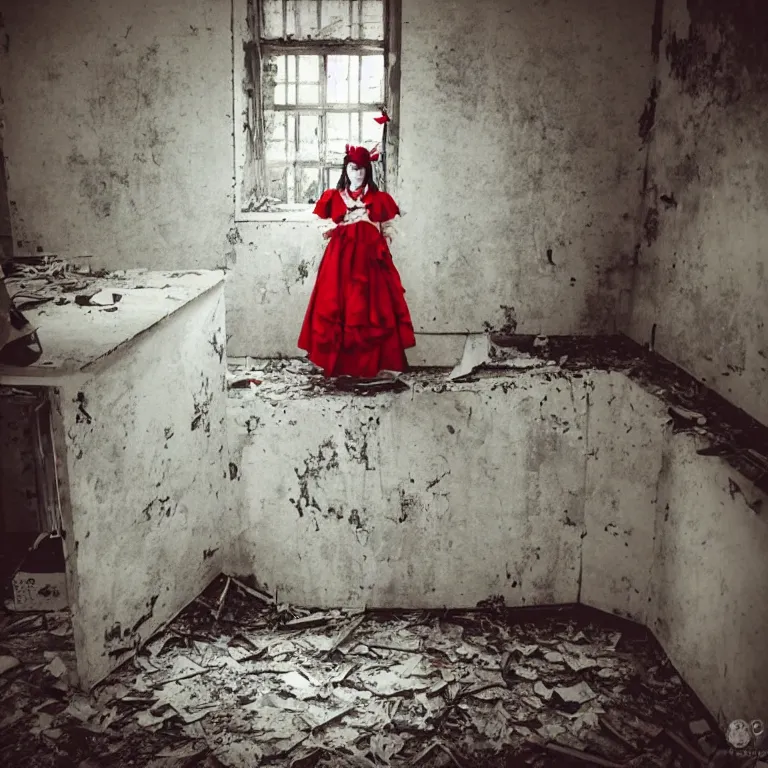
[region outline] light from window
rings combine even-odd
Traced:
[[[370,147],[383,141],[382,128],[375,120],[386,101],[385,78],[384,0],[261,0],[258,10],[261,14],[258,49],[261,73],[259,112],[263,130],[254,133],[254,141],[261,134],[264,147],[254,149],[261,159],[261,179],[256,179],[252,201],[257,197],[286,205],[305,205],[315,202],[324,189],[335,185],[340,174],[346,143],[363,144]]]
[[[382,41],[384,37],[384,0],[262,0],[262,39],[323,40],[371,40]]]

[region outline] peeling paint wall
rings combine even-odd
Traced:
[[[654,539],[656,495],[667,417],[658,400],[633,385],[622,374],[591,372],[585,376],[534,374],[476,382],[370,399],[319,397],[274,404],[252,397],[230,398],[229,429],[239,475],[235,497],[245,524],[235,569],[258,576],[265,587],[301,604],[417,607],[470,606],[497,593],[511,605],[550,604],[579,601],[644,622],[647,618]]]
[[[721,458],[696,455],[696,441],[686,434],[671,437],[664,454],[664,470],[659,487],[655,565],[653,571],[652,610],[648,624],[687,683],[725,727],[731,719],[763,717],[768,710],[768,661],[765,636],[768,619],[766,588],[768,584],[768,520],[765,514],[768,498],[743,479]]]
[[[635,201],[642,171],[636,122],[647,93],[652,64],[645,35],[653,19],[653,0],[624,5],[608,0],[458,1],[404,0],[402,38],[401,175],[393,190],[406,211],[394,253],[406,286],[418,332],[463,334],[503,322],[502,305],[515,307],[521,332],[568,333],[613,330],[618,297],[628,285],[635,231]],[[229,266],[228,309],[232,354],[291,355],[324,243],[310,223],[233,223],[233,131],[243,127],[232,115],[232,82],[241,87],[243,56],[232,56],[232,7],[229,2],[160,0],[149,7],[139,0],[84,0],[64,6],[4,1],[0,68],[14,236],[23,246],[72,255],[92,254],[95,263],[112,267],[187,268]],[[448,365],[461,350],[461,343],[422,335],[413,362]]]
[[[643,238],[640,242],[633,307],[625,326],[631,336],[644,344],[653,340],[655,349],[762,422],[768,424],[768,251],[764,248],[768,235],[768,161],[765,150],[768,145],[768,52],[765,47],[768,25],[763,5],[747,0],[735,0],[726,4],[711,0],[665,0],[658,72],[658,95],[648,157]]]
[[[3,151],[7,160],[10,202],[15,238],[24,249],[52,251],[65,256],[92,255],[95,263],[113,268],[211,268],[223,264],[232,213],[231,9],[229,2],[161,0],[80,0],[66,4],[5,0],[0,3],[0,79],[4,119]]]
[[[639,387],[621,373],[590,374],[589,410],[585,481],[586,535],[582,543],[583,567],[581,601],[593,607],[621,615],[644,624],[649,621],[651,579],[654,550],[657,491],[667,433],[665,426],[669,419],[666,408],[660,400]]]
[[[586,393],[582,383],[557,377],[549,385],[530,376],[515,380],[468,386],[449,392],[426,391],[367,399],[326,397],[290,401],[276,407],[259,399],[230,400],[229,422],[233,445],[239,441],[239,494],[245,528],[240,539],[239,568],[253,574],[283,599],[309,605],[357,605],[411,607],[471,606],[493,594],[502,594],[510,605],[575,602],[579,591],[579,551],[584,519],[583,496]]]
[[[224,289],[221,283],[153,327],[135,344],[100,361],[94,375],[64,386],[61,397],[62,432],[67,456],[65,524],[71,588],[78,669],[83,684],[90,687],[130,654],[133,648],[200,593],[219,572],[237,529],[228,520],[225,362],[221,353],[224,334]]]
[[[400,150],[400,179],[391,189],[404,211],[392,252],[402,275],[418,336],[417,348],[408,354],[412,363],[449,365],[461,354],[464,334],[504,323],[503,305],[514,307],[521,333],[589,333],[613,330],[620,293],[630,287],[637,202],[643,168],[637,124],[653,74],[648,45],[654,2],[618,3],[608,0],[493,0],[453,2],[442,0],[403,0]],[[229,305],[232,355],[296,354],[296,337],[325,243],[309,223],[238,223],[239,241],[230,255]]]
[[[768,663],[764,652],[768,610],[764,595],[768,577],[768,525],[764,515],[768,499],[720,458],[696,454],[701,439],[695,434],[673,434],[665,402],[621,373],[590,370],[568,376],[534,373],[468,382],[446,391],[437,384],[402,394],[360,398],[325,396],[271,402],[252,396],[230,397],[228,417],[237,477],[232,498],[245,523],[230,569],[252,576],[283,600],[309,605],[425,608],[474,607],[477,602],[499,594],[511,606],[579,602],[645,623],[657,636],[679,672],[723,724],[736,717],[755,717],[768,710]]]

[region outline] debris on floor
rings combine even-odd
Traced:
[[[49,303],[59,306],[75,304],[85,311],[117,312],[125,291],[145,288],[142,276],[121,271],[94,270],[89,264],[68,261],[51,254],[17,257],[3,265],[7,287],[16,307],[22,310],[31,310]],[[178,273],[169,273],[170,278]]]
[[[581,608],[506,610],[494,600],[476,611],[388,612],[301,609],[277,603],[273,597],[236,579],[223,576],[134,657],[87,696],[74,689],[72,639],[60,614],[3,618],[0,631],[0,764],[27,768],[120,766],[252,768],[256,766],[421,766],[624,766],[628,768],[736,765],[716,727],[647,632],[630,623]]]

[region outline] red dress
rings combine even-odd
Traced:
[[[324,191],[313,212],[323,219],[331,219],[337,226],[331,231],[330,240],[322,259],[298,341],[299,348],[308,352],[308,359],[324,371],[325,376],[375,377],[382,370],[404,371],[408,368],[405,349],[415,346],[414,332],[400,277],[380,226],[400,213],[392,196],[382,191],[366,191],[358,194],[333,189]]]

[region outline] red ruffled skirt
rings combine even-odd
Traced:
[[[400,277],[394,264],[385,239],[376,227],[366,221],[338,227],[333,231],[321,263],[298,341],[299,348],[307,351],[309,360],[321,368],[327,377],[345,375],[369,378],[383,370],[404,371],[408,368],[405,350],[415,346],[414,332]]]

